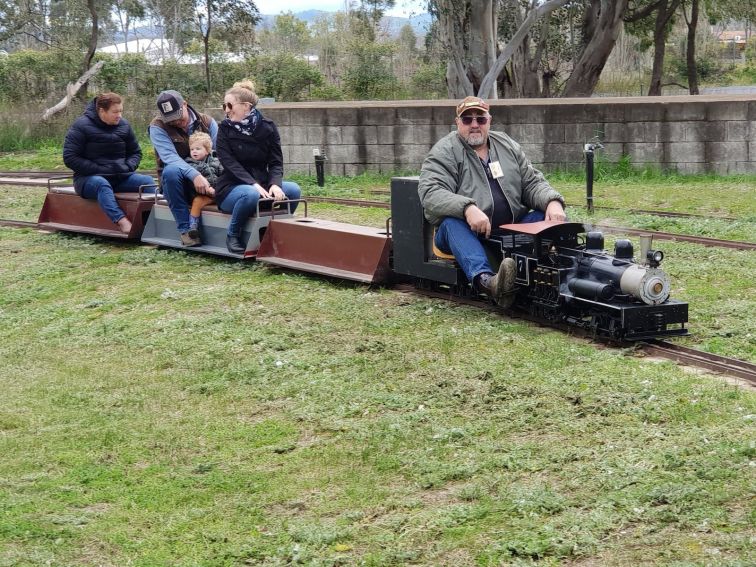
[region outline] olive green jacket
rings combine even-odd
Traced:
[[[475,204],[491,219],[493,215],[493,199],[485,171],[475,151],[454,131],[437,142],[424,160],[420,175],[418,191],[426,219],[433,225],[438,225],[446,217],[464,218],[464,209],[471,204]],[[502,132],[489,132],[489,154],[491,162],[499,161],[504,175],[498,181],[511,208],[514,218],[518,219],[531,209],[544,211],[550,201],[557,200],[564,204],[564,199],[545,179],[526,157],[518,143]]]

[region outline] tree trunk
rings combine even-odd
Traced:
[[[695,60],[696,35],[699,12],[699,0],[691,0],[691,17],[687,24],[688,27],[686,57],[689,93],[692,95],[699,95],[699,90],[696,63]]]
[[[87,90],[88,80],[86,73],[91,67],[92,62],[97,46],[99,27],[98,16],[95,4],[95,0],[87,0],[87,7],[90,13],[92,26],[88,48],[84,60],[82,72],[87,78],[81,86],[81,90],[77,89],[81,94],[81,98],[86,99],[88,96]]]
[[[662,82],[663,68],[666,49],[666,40],[668,33],[668,25],[678,6],[680,0],[671,0],[671,4],[668,0],[661,0],[658,5],[654,33],[654,57],[650,84],[648,94],[650,96],[660,96],[662,93]]]
[[[665,52],[665,43],[666,35],[664,31],[666,26],[667,0],[662,0],[657,9],[657,13],[654,32],[654,53],[652,70],[649,88],[648,92],[648,96],[661,96],[661,85]]]
[[[480,90],[482,80],[493,66],[496,60],[498,16],[498,1],[490,0],[482,0],[474,3],[470,11],[469,27],[470,31],[468,76],[476,93]],[[494,95],[490,98],[496,98],[495,85],[494,86]]]
[[[549,0],[548,2],[530,10],[524,22],[520,25],[515,33],[499,55],[495,63],[485,76],[478,91],[478,95],[484,98],[496,99],[496,80],[499,75],[516,50],[522,43],[529,31],[539,18],[546,16],[556,9],[568,3],[569,0]],[[629,0],[617,0],[625,3]]]
[[[207,12],[207,26],[205,31],[203,34],[204,60],[206,87],[206,92],[209,96],[211,87],[210,78],[209,51],[209,43],[211,28],[211,23],[212,11],[211,0],[206,0]]]
[[[467,73],[467,61],[469,48],[468,35],[469,23],[468,19],[470,10],[469,0],[436,0],[435,4],[438,16],[441,43],[448,56],[446,77],[448,98],[462,98],[476,91]]]
[[[628,0],[592,0],[592,8],[597,19],[586,22],[586,30],[593,30],[589,40],[585,45],[565,86],[563,93],[563,97],[571,97],[592,96],[606,62],[612,51],[623,24],[622,18],[628,5]]]

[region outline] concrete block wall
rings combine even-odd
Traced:
[[[635,166],[645,165],[685,173],[715,172],[721,174],[756,173],[756,95],[708,95],[694,96],[615,98],[503,100],[491,101],[492,129],[505,131],[521,144],[532,162],[545,171],[583,166],[583,145],[595,138],[604,144],[603,156],[612,162],[627,154]],[[260,106],[262,113],[276,122],[281,134],[286,170],[315,174],[312,148],[319,147],[327,155],[326,174],[355,175],[365,171],[388,172],[418,172],[426,154],[435,142],[453,129],[455,100],[440,101],[281,103]]]

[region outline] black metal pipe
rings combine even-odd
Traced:
[[[586,189],[587,209],[590,214],[594,213],[593,198],[594,165],[594,146],[590,144],[585,145],[586,163]]]
[[[316,169],[317,183],[319,187],[324,187],[324,168],[325,156],[321,155],[315,155],[315,165]]]

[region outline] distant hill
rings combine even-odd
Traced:
[[[390,36],[394,37],[398,35],[402,27],[408,23],[412,26],[413,30],[418,37],[424,37],[429,30],[432,20],[431,14],[424,13],[408,18],[388,16],[382,19]],[[152,39],[164,37],[162,27],[141,26],[136,29],[136,37],[133,31],[129,33],[129,40],[139,39]],[[294,13],[295,17],[311,25],[319,17],[327,16],[335,13],[314,9]],[[261,20],[257,27],[264,28],[269,28],[273,26],[276,15],[261,15]],[[112,35],[112,43],[120,43],[126,41],[123,33],[117,32]]]
[[[429,31],[432,19],[431,14],[424,13],[408,18],[388,16],[383,18],[383,23],[386,24],[388,32],[392,36],[398,35],[402,27],[408,23],[411,25],[415,34],[422,37]],[[313,23],[320,17],[327,16],[335,13],[319,10],[307,10],[294,13],[295,17],[309,24]],[[276,15],[262,15],[261,20],[258,26],[262,28],[269,28],[273,26]]]

